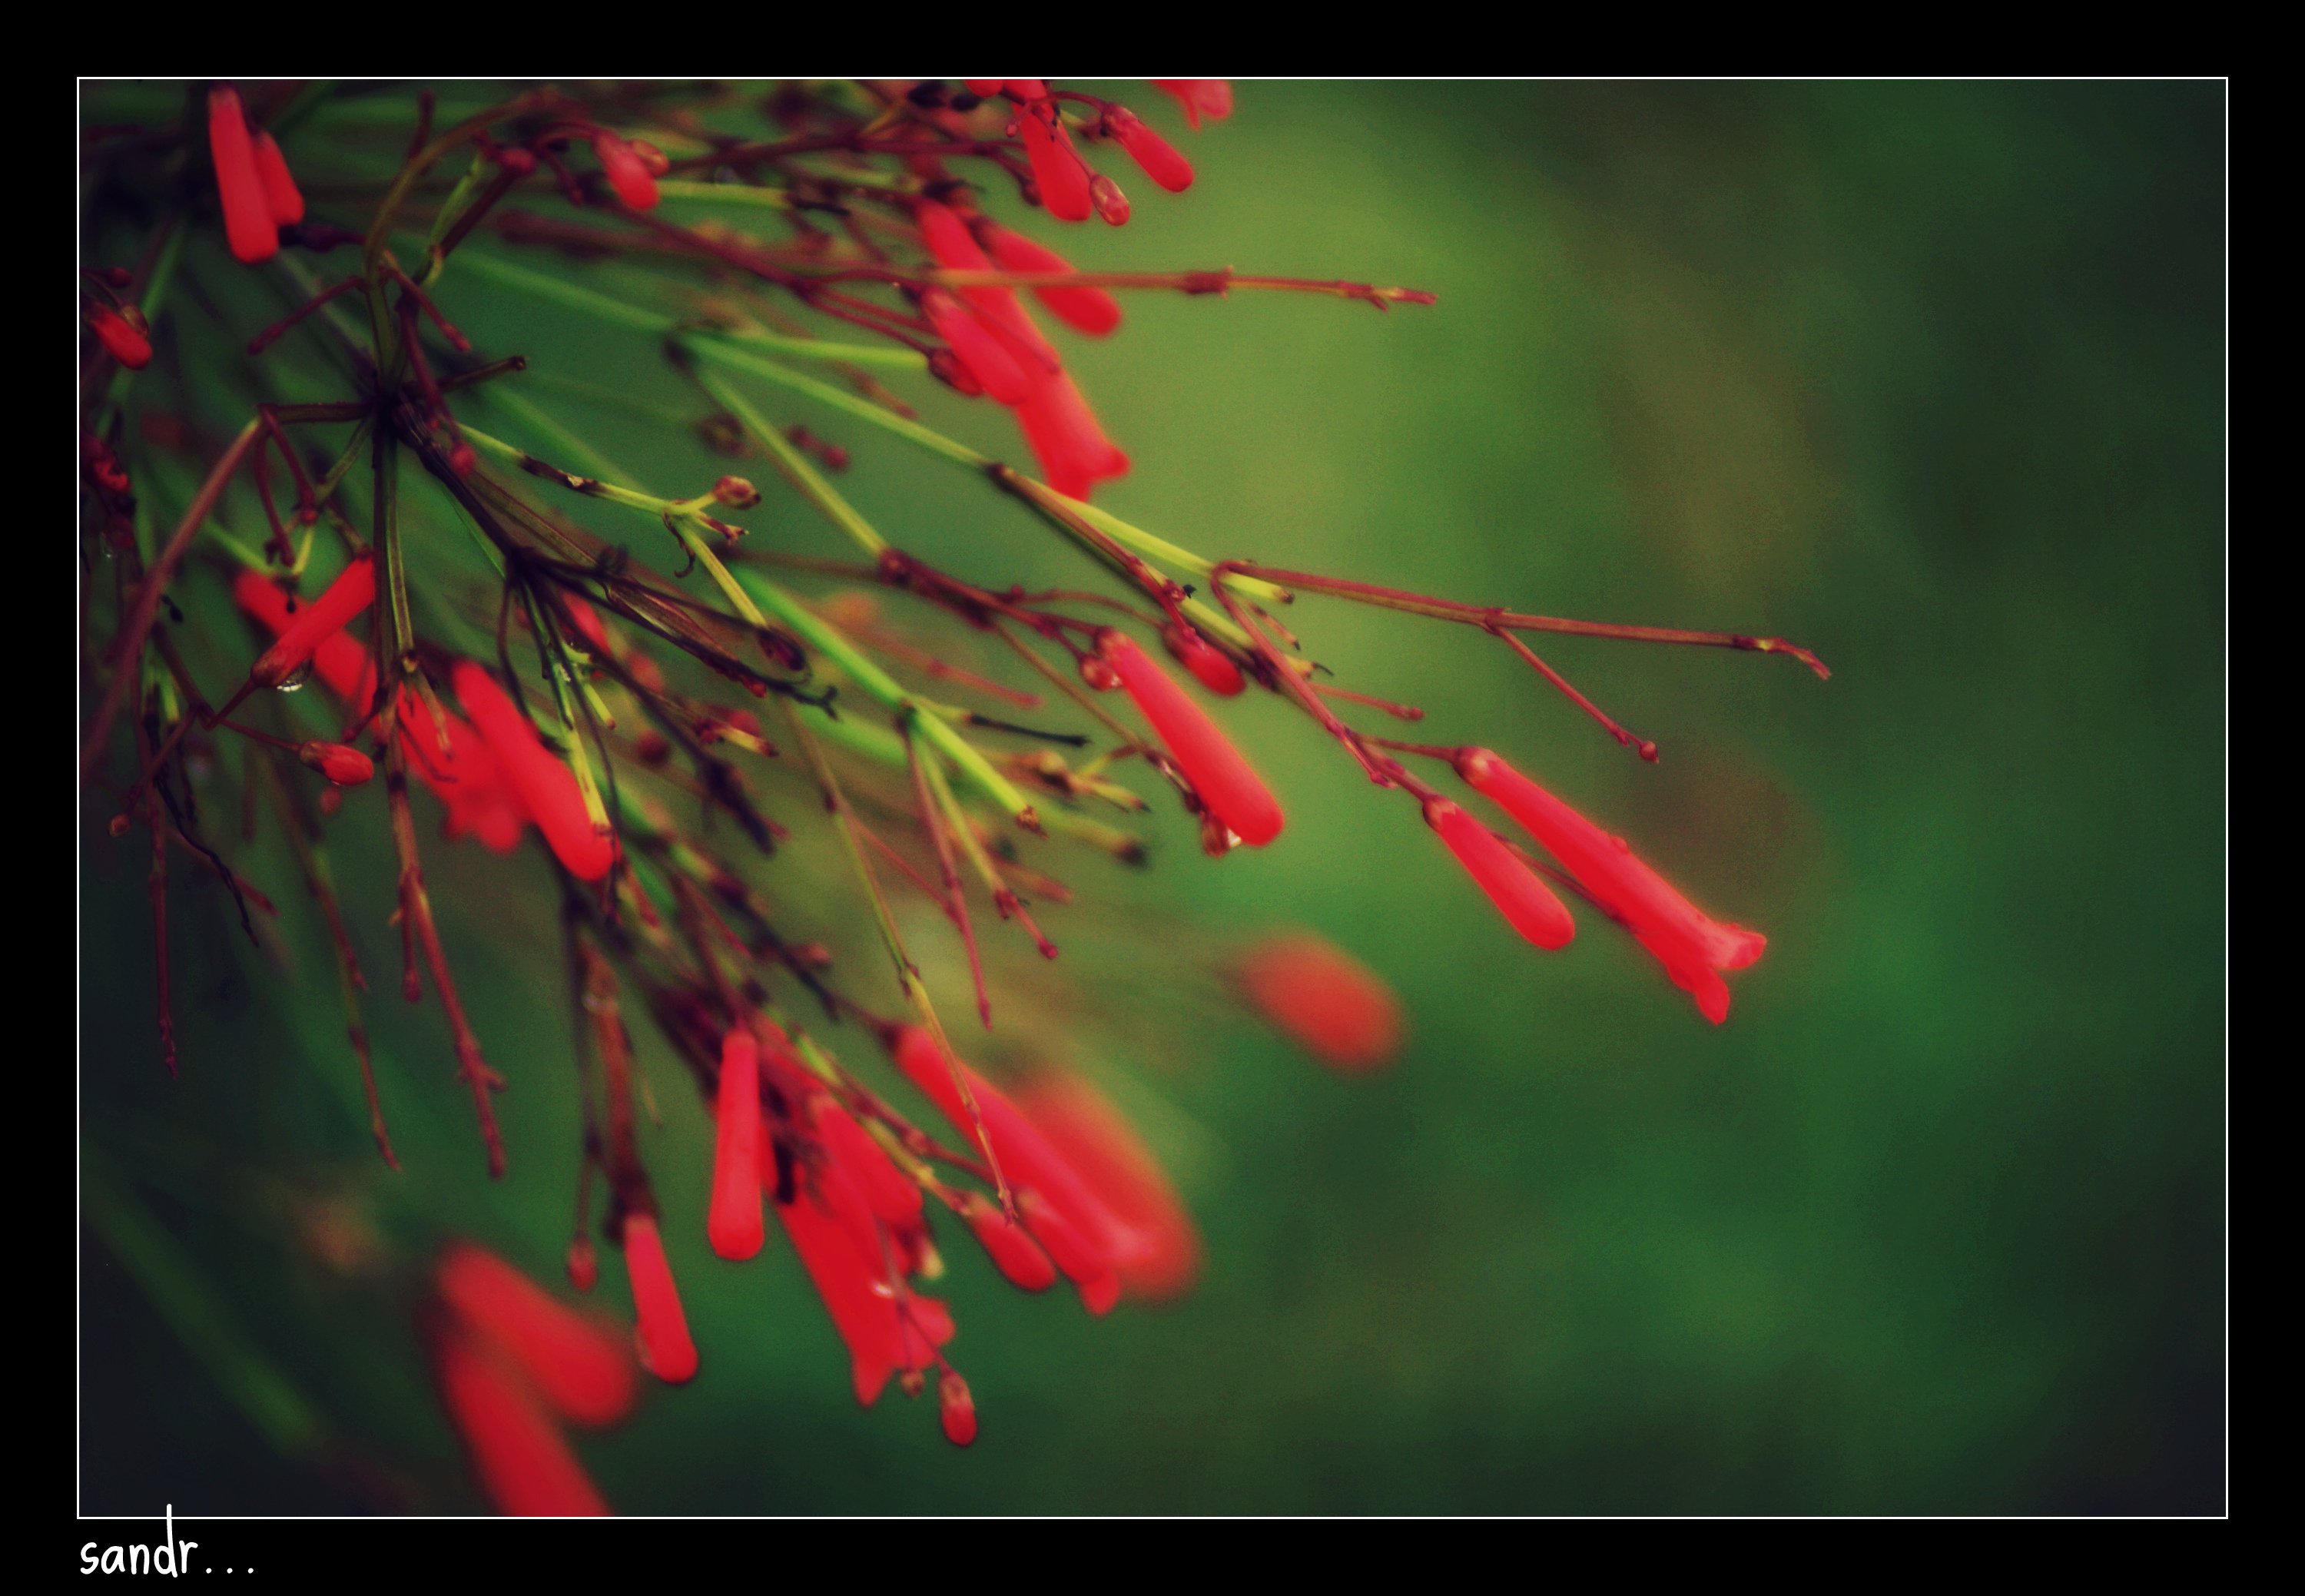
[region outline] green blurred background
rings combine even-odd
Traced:
[[[699,1224],[672,1228],[705,1372],[583,1453],[624,1512],[2214,1512],[2223,1503],[2224,97],[2219,85],[1240,84],[1235,116],[1188,139],[1152,90],[1114,85],[1188,149],[1201,179],[1179,199],[1137,181],[1128,227],[1034,228],[1088,267],[1221,266],[1429,287],[1440,305],[1391,313],[1286,294],[1132,299],[1119,336],[1067,352],[1135,472],[1100,502],[1192,546],[1555,614],[1782,633],[1816,647],[1833,680],[1765,657],[1570,641],[1549,657],[1664,753],[1651,767],[1619,749],[1499,649],[1453,629],[1307,599],[1290,619],[1349,684],[1425,705],[1433,737],[1495,745],[1640,848],[1702,902],[1771,936],[1717,1031],[1597,918],[1569,952],[1535,955],[1471,892],[1399,798],[1374,791],[1307,722],[1268,701],[1227,712],[1291,809],[1280,846],[1210,863],[1171,805],[1156,813],[1152,870],[1068,869],[1088,904],[1049,916],[1081,996],[1016,999],[1029,1043],[1062,1036],[1167,1156],[1206,1233],[1206,1277],[1189,1302],[1092,1322],[1069,1296],[1020,1297],[957,1242],[946,1285],[983,1432],[964,1454],[898,1394],[855,1409],[840,1347],[787,1250],[739,1268],[710,1259]],[[574,1161],[557,932],[535,860],[428,848],[452,952],[497,1065],[513,1175],[488,1188],[437,1010],[397,1002],[387,855],[337,827],[402,1175],[377,1169],[352,1103],[328,962],[291,873],[268,879],[302,948],[289,976],[249,956],[218,898],[177,875],[183,1078],[163,1079],[152,1043],[142,833],[114,844],[84,827],[81,1068],[86,1140],[151,1231],[145,1285],[96,1239],[83,1249],[82,1508],[102,1513],[476,1508],[392,1286],[315,1267],[309,1239],[370,1225],[405,1268],[444,1226],[477,1233],[546,1276],[557,1270]],[[1414,1018],[1409,1049],[1387,1074],[1340,1080],[1224,1010],[1200,964],[1245,929],[1315,926],[1394,981]],[[988,581],[1080,576],[1041,531],[948,467],[780,401],[857,455],[843,489],[898,542]],[[444,302],[483,346],[604,385],[678,394],[649,347],[452,287]],[[669,1210],[702,1208],[705,1120],[644,1029],[666,1122],[648,1141]],[[703,452],[659,436],[628,446],[659,492],[710,478]],[[991,408],[931,395],[927,419],[996,453],[1022,452]],[[831,554],[832,536],[773,493],[763,534]],[[758,873],[806,919],[818,866],[805,853]],[[965,1007],[946,944],[915,921],[951,1012]],[[317,167],[321,120],[289,152]]]

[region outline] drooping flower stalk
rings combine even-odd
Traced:
[[[322,820],[353,847],[362,809],[325,782],[358,781],[383,764],[405,992],[440,999],[495,1173],[505,1164],[490,1097],[503,1087],[456,1000],[415,840],[418,805],[438,800],[445,835],[510,852],[533,824],[552,855],[535,872],[558,888],[578,1017],[583,1154],[568,1277],[588,1289],[596,1234],[625,1258],[645,1366],[668,1381],[699,1367],[660,1228],[693,1235],[699,1215],[659,1203],[642,1142],[676,1137],[646,1104],[617,999],[630,981],[715,1116],[710,1197],[701,1217],[716,1255],[761,1252],[773,1207],[846,1350],[860,1399],[935,1380],[940,1424],[966,1446],[977,1432],[969,1386],[943,1353],[953,1314],[917,1288],[939,1275],[938,1226],[957,1219],[1011,1284],[1046,1290],[1061,1276],[1098,1312],[1190,1282],[1200,1239],[1169,1178],[1118,1114],[1077,1079],[1027,1072],[1004,1091],[953,1059],[933,962],[915,960],[900,924],[916,891],[966,953],[980,1015],[1008,977],[976,943],[984,902],[1053,958],[1044,904],[1093,925],[1096,894],[1071,881],[1065,849],[1132,862],[1146,802],[1126,777],[1147,759],[1200,815],[1204,847],[1272,844],[1284,828],[1273,793],[1199,699],[1256,687],[1301,711],[1427,821],[1513,925],[1542,946],[1574,933],[1542,875],[1395,757],[1465,751],[1381,738],[1349,721],[1420,713],[1331,676],[1288,606],[1299,592],[1454,621],[1501,640],[1614,734],[1634,740],[1518,642],[1527,629],[1789,652],[1782,641],[1534,617],[1211,557],[1088,502],[1129,466],[1037,312],[1109,335],[1121,321],[1115,293],[1307,292],[1372,305],[1431,304],[1423,290],[1230,269],[1077,271],[1040,241],[989,220],[1005,190],[1057,220],[1134,222],[1120,183],[1087,165],[1109,143],[1171,191],[1193,181],[1184,155],[1125,107],[1035,80],[793,87],[770,138],[725,131],[716,103],[539,86],[436,130],[426,107],[399,170],[333,160],[329,95],[299,102],[294,142],[319,216],[307,218],[303,191],[237,93],[219,88],[185,125],[95,143],[100,192],[184,218],[150,247],[107,238],[93,268],[80,466],[92,569],[118,569],[113,595],[90,588],[91,668],[103,679],[81,767],[128,798],[114,825],[149,828],[163,1012],[170,859],[193,858],[239,898],[255,890],[202,830],[194,784],[225,780],[220,745],[244,738],[293,825],[348,990],[360,983],[319,848]],[[633,1352],[486,1255],[451,1251],[423,1300],[444,1393],[488,1490],[508,1511],[597,1510],[557,1421],[602,1422],[633,1401]],[[977,504],[1019,508],[1083,558],[1094,589],[940,568],[901,545],[918,518],[835,482],[873,461],[843,429],[892,437],[957,471]],[[694,412],[550,371],[487,343],[488,298],[521,294],[572,335],[638,340],[706,410],[697,436],[770,465],[761,484],[710,468],[693,481],[648,480],[678,453],[647,433],[589,433],[554,397],[688,432]],[[1622,919],[1707,1011],[1727,1001],[1718,973],[1760,950],[1714,924],[1487,766],[1459,772],[1532,831],[1582,891]],[[1399,1047],[1401,1023],[1381,982],[1341,956],[1245,959],[1234,974],[1252,1004],[1340,1069],[1368,1068]],[[267,402],[215,461],[166,539],[137,519],[187,435],[226,437],[238,418],[194,414],[200,397],[240,382]],[[1012,410],[1038,476],[922,419],[921,378]],[[258,364],[231,379],[167,369],[131,387],[132,370],[203,346],[164,319],[176,285]],[[238,677],[251,637],[207,636],[200,585],[228,572],[236,607],[270,638],[246,685],[221,712],[201,687]],[[877,1036],[957,1134],[939,1139],[882,1094],[855,1034]],[[787,486],[846,550],[836,559],[746,517]],[[882,991],[848,944],[855,925],[877,936],[912,1024],[882,1020]],[[808,881],[804,849],[838,849],[851,865],[852,917]],[[345,573],[310,603],[288,598],[316,542],[342,545]],[[1164,81],[1193,124],[1230,112],[1229,88],[1206,80]],[[252,548],[233,536],[248,479],[273,537]],[[1022,691],[967,654],[970,639],[1030,670]],[[220,206],[181,204],[205,146]],[[285,466],[297,489],[293,530],[267,474]],[[513,684],[540,682],[547,706],[534,721]],[[804,854],[764,876],[747,849]],[[1091,688],[1124,688],[1152,731]],[[353,244],[354,268],[311,267],[332,246]],[[1131,633],[1161,637],[1186,687]]]

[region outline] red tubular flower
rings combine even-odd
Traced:
[[[596,156],[617,198],[632,209],[649,210],[658,204],[659,196],[655,178],[645,158],[633,143],[607,130],[598,130],[591,136]]]
[[[1073,147],[1070,137],[1052,105],[1043,99],[1019,111],[1017,121],[1033,175],[1043,206],[1059,220],[1084,221],[1092,212],[1091,174]]]
[[[421,696],[404,691],[398,703],[402,740],[412,768],[447,808],[446,834],[453,841],[469,833],[495,853],[508,853],[517,847],[532,816],[519,795],[510,787],[487,743],[468,721],[447,713],[437,723]],[[365,680],[358,697],[363,706],[369,695]]]
[[[466,1448],[483,1492],[498,1512],[508,1515],[548,1517],[606,1515],[609,1509],[532,1387],[494,1349],[455,1329],[437,1334],[431,1350],[443,1404]]]
[[[516,1365],[554,1411],[573,1422],[594,1428],[616,1423],[629,1415],[637,1402],[638,1385],[633,1356],[625,1338],[604,1318],[565,1305],[511,1264],[471,1242],[453,1243],[434,1267],[435,1292],[470,1332],[489,1343],[501,1357]]]
[[[617,856],[614,838],[595,829],[574,772],[545,746],[514,702],[486,670],[471,661],[458,661],[451,671],[452,686],[508,786],[537,824],[556,856],[580,881],[598,881],[608,872]]]
[[[967,1447],[974,1440],[977,1431],[977,1419],[972,1395],[965,1380],[956,1370],[947,1369],[940,1374],[939,1381],[939,1400],[941,1428],[948,1439],[957,1446]]]
[[[1229,81],[1225,80],[1150,80],[1151,85],[1177,98],[1190,125],[1197,131],[1204,115],[1218,120],[1229,116],[1232,109],[1232,94]]]
[[[1069,376],[1059,373],[1039,382],[1025,403],[1015,407],[1015,414],[1050,487],[1070,498],[1087,500],[1096,482],[1125,476],[1130,468],[1129,457],[1109,440]]]
[[[1718,972],[1742,969],[1761,957],[1766,940],[1760,933],[1712,920],[1630,850],[1622,840],[1606,832],[1489,750],[1473,747],[1459,754],[1455,765],[1465,781],[1504,808],[1604,908],[1622,920],[1712,1022],[1722,1023],[1729,1011],[1729,993]]]
[[[1323,1063],[1341,1071],[1360,1071],[1388,1063],[1399,1050],[1403,1021],[1398,1001],[1379,977],[1335,945],[1308,933],[1289,933],[1269,938],[1239,960],[1234,972],[1246,996],[1268,1020]]]
[[[1031,385],[1025,373],[991,330],[945,290],[932,288],[921,294],[921,306],[935,330],[943,337],[987,394],[1003,405],[1016,405],[1027,398]]]
[[[952,1335],[949,1316],[930,1300],[908,1295],[905,1306],[918,1315],[919,1324],[907,1327],[865,1202],[838,1163],[829,1163],[804,1179],[790,1202],[775,1205],[777,1213],[851,1356],[854,1391],[861,1405],[872,1405],[894,1373],[923,1366],[929,1358],[928,1342],[940,1344]]]
[[[279,226],[293,225],[303,220],[306,205],[276,139],[268,131],[256,134],[253,143],[254,161],[271,218]]]
[[[316,740],[304,742],[298,749],[299,759],[307,766],[321,773],[333,784],[339,787],[363,785],[373,778],[373,762],[368,755],[345,745]]]
[[[1004,80],[963,80],[964,86],[967,91],[981,99],[989,99],[999,95],[1003,90]]]
[[[235,90],[227,87],[213,89],[208,95],[209,132],[212,157],[229,246],[235,258],[246,264],[260,263],[278,252],[278,229],[260,173],[241,99]]]
[[[1181,192],[1191,185],[1195,175],[1189,161],[1133,113],[1116,105],[1106,112],[1103,124],[1127,154],[1156,183],[1170,192]]]
[[[818,1094],[811,1100],[811,1121],[826,1152],[846,1174],[874,1219],[884,1225],[907,1229],[919,1223],[924,1205],[921,1188],[900,1171],[883,1148],[828,1094]]]
[[[1162,629],[1161,639],[1167,651],[1210,691],[1222,696],[1236,696],[1245,689],[1245,679],[1230,657],[1207,642],[1200,634],[1182,623],[1173,622]]]
[[[320,640],[310,655],[316,675],[337,697],[351,701],[361,685],[369,665],[368,651],[349,636],[337,629]],[[234,579],[234,595],[239,608],[278,637],[287,631],[300,613],[279,585],[257,570],[242,568]]]
[[[964,1063],[963,1070],[1003,1174],[1016,1192],[1025,1226],[1076,1287],[1091,1312],[1103,1314],[1118,1297],[1120,1266],[1138,1259],[1145,1241],[1110,1210],[1090,1184],[1010,1101]],[[923,1027],[900,1027],[892,1043],[895,1060],[902,1072],[935,1102],[942,1114],[974,1146],[975,1128],[935,1038]]]
[[[972,1192],[964,1200],[962,1216],[999,1272],[1011,1284],[1027,1292],[1040,1292],[1053,1284],[1058,1274],[1054,1265],[1022,1225],[1009,1219],[995,1202]]]
[[[1268,845],[1281,832],[1285,819],[1276,798],[1251,766],[1195,702],[1127,636],[1110,628],[1100,636],[1099,650],[1212,815],[1248,846]]]
[[[404,692],[400,699],[401,743],[417,776],[447,807],[446,832],[452,841],[469,833],[495,852],[506,853],[517,847],[529,820],[527,812],[505,782],[485,744],[468,723],[453,714],[446,716],[445,733],[421,696]],[[313,674],[358,714],[365,716],[372,696],[372,661],[367,649],[340,629],[322,638],[310,654]],[[235,580],[234,597],[241,609],[277,636],[285,634],[302,611],[293,610],[279,586],[258,572],[243,569]]]
[[[1032,291],[1050,313],[1076,330],[1091,336],[1106,336],[1118,327],[1122,318],[1121,307],[1112,295],[1097,288],[1035,287]],[[1075,269],[1060,256],[1034,241],[987,222],[982,229],[992,257],[1001,269],[1021,273],[1067,273]]]
[[[643,1368],[660,1380],[673,1384],[684,1383],[696,1375],[699,1361],[655,1218],[651,1214],[627,1214],[623,1227],[624,1253],[637,1319],[637,1343]]]
[[[311,661],[319,646],[372,603],[376,591],[374,558],[365,555],[353,560],[317,600],[298,610],[270,647],[256,661],[250,676],[260,687],[276,687]]]
[[[722,1258],[740,1261],[757,1255],[765,1240],[761,1188],[761,1123],[757,1043],[749,1029],[741,1024],[730,1029],[723,1038],[717,1097],[717,1138],[713,1187],[708,1219],[708,1235],[714,1251]]]
[[[132,370],[141,370],[150,362],[153,351],[148,335],[128,316],[105,304],[91,304],[86,320],[102,345],[122,365]]]
[[[1050,1072],[1033,1078],[1016,1092],[1019,1110],[1092,1188],[1110,1212],[1142,1238],[1142,1246],[1117,1265],[1125,1294],[1147,1301],[1170,1301],[1187,1291],[1198,1275],[1203,1250],[1196,1226],[1158,1163],[1118,1111],[1091,1085],[1076,1077]]]
[[[1018,302],[1013,290],[1000,286],[977,286],[958,290],[959,298],[973,309],[1000,341],[1003,352],[1030,382],[1037,382],[1061,370],[1060,358]],[[978,243],[967,220],[949,208],[932,201],[923,201],[915,209],[915,218],[926,246],[941,269],[957,271],[990,271],[994,266]]]
[[[1462,866],[1518,932],[1539,947],[1552,952],[1566,945],[1575,935],[1574,919],[1544,882],[1492,832],[1454,803],[1436,798],[1424,804],[1425,817]]]

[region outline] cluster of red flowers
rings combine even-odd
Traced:
[[[137,534],[132,469],[180,417],[123,425],[125,376],[152,361],[152,277],[95,271],[83,317],[115,380],[92,398],[82,457],[98,534],[128,572],[82,770],[99,780],[117,711],[132,701],[136,772],[113,826],[150,825],[163,1035],[168,1045],[166,861],[171,841],[195,850],[238,897],[242,884],[183,803],[186,747],[224,730],[251,738],[334,940],[348,1006],[364,983],[293,772],[316,772],[324,819],[383,768],[406,994],[430,969],[495,1174],[506,1166],[490,1098],[503,1085],[464,1018],[434,923],[410,806],[411,782],[439,801],[445,834],[507,854],[534,834],[561,890],[585,1131],[569,1281],[595,1288],[595,1233],[623,1257],[635,1339],[564,1305],[501,1260],[461,1242],[440,1258],[422,1311],[441,1395],[489,1498],[507,1513],[600,1511],[562,1428],[613,1423],[634,1404],[634,1367],[677,1385],[703,1363],[672,1267],[687,1233],[731,1261],[762,1253],[773,1213],[846,1351],[858,1401],[935,1386],[944,1434],[966,1446],[978,1430],[970,1387],[948,1357],[955,1316],[918,1285],[939,1274],[931,1214],[941,1206],[1020,1290],[1068,1283],[1090,1313],[1178,1295],[1200,1265],[1198,1232],[1155,1157],[1101,1093],[1063,1068],[982,1074],[957,1055],[906,943],[886,881],[909,882],[958,934],[986,1028],[993,1007],[968,887],[1054,958],[1027,904],[1071,895],[1023,851],[1054,835],[1137,861],[1143,844],[1094,814],[1146,807],[1111,771],[1134,757],[1175,789],[1212,856],[1280,839],[1283,806],[1211,710],[1255,686],[1296,704],[1381,787],[1401,792],[1518,934],[1548,950],[1574,938],[1566,892],[1617,920],[1716,1023],[1763,937],[1710,919],[1612,837],[1486,749],[1394,740],[1347,724],[1338,704],[1420,715],[1329,681],[1273,612],[1306,593],[1470,626],[1510,647],[1620,740],[1654,756],[1528,650],[1529,632],[1639,639],[1807,654],[1777,639],[1572,622],[1191,554],[1086,502],[1128,467],[1023,298],[1093,337],[1120,325],[1118,286],[1205,294],[1249,286],[1388,304],[1432,302],[1417,291],[1216,272],[1090,274],[999,221],[963,170],[985,171],[1058,221],[1127,221],[1129,201],[1081,149],[1109,141],[1168,192],[1191,184],[1191,164],[1127,107],[1030,79],[773,95],[781,138],[722,136],[642,97],[599,104],[532,90],[434,133],[428,94],[413,151],[363,235],[311,221],[277,142],[230,86],[208,92],[206,128],[178,132],[210,161],[225,247],[296,290],[302,306],[249,341],[260,355],[299,328],[359,379],[342,402],[261,405],[163,543]],[[734,475],[688,499],[625,484],[589,444],[518,396],[518,355],[483,363],[434,298],[448,272],[653,337],[713,406],[702,435],[759,457],[868,557],[859,566],[739,546],[757,491]],[[815,431],[764,421],[736,378],[801,396],[960,464],[1087,556],[1125,596],[984,585],[933,568],[885,539],[832,483],[848,454]],[[828,947],[793,937],[706,824],[725,815],[765,854],[789,838],[748,772],[783,753],[798,749],[809,799],[852,866],[904,1004],[892,1018]],[[1317,1059],[1349,1072],[1393,1058],[1405,1026],[1383,982],[1338,948],[1295,934],[1255,943],[1229,962],[1238,996]],[[634,988],[715,1117],[709,1209],[691,1216],[660,1207],[643,1159],[625,990]],[[863,587],[904,595],[1011,651],[1113,738],[1109,751],[1069,760],[1091,738],[1016,721],[1043,704],[882,624]],[[666,314],[462,245],[486,226],[494,244],[702,267],[782,307],[728,293]],[[873,365],[928,374],[1013,412],[1040,479],[931,431],[871,373]],[[501,584],[474,602],[409,579],[423,546],[396,482],[404,468],[428,477],[485,548]],[[705,598],[522,490],[529,482],[656,523],[712,593]],[[154,620],[197,542],[259,637],[224,644]],[[808,1006],[872,1039],[947,1128],[926,1131],[801,1022]],[[791,236],[774,242],[666,213],[766,189]],[[247,702],[286,722],[285,695],[313,679],[334,703],[331,736],[277,735],[230,719]],[[1526,832],[1531,853],[1416,774],[1402,755],[1437,761]],[[210,523],[245,466],[273,537],[258,551]],[[558,465],[475,428],[464,397],[481,386],[540,446],[572,453]],[[1232,110],[1226,83],[1161,80],[1194,127]],[[310,281],[299,257],[359,242],[361,270],[329,286]],[[299,596],[324,513],[345,559],[317,595]],[[550,179],[579,220],[510,209],[507,197]],[[363,536],[337,488],[366,461],[376,523]],[[776,579],[784,568],[848,580],[850,593],[811,602]],[[334,465],[307,459],[295,440],[327,425],[354,429]],[[379,1148],[393,1157],[355,1005],[350,1019]],[[705,696],[724,683],[783,713],[787,731]],[[417,200],[434,207],[421,260],[392,246]],[[267,477],[276,456],[294,475],[302,546]],[[794,307],[881,340],[830,345],[790,315]],[[355,292],[369,301],[367,343],[327,309]],[[897,674],[999,704],[999,713],[941,703]],[[231,697],[213,711],[198,676],[228,670]],[[532,653],[542,696],[523,689],[519,652]],[[432,176],[452,153],[472,163],[452,183]],[[1145,731],[1107,705],[1125,696]]]

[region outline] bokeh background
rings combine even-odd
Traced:
[[[1201,179],[1179,199],[1135,183],[1135,220],[1057,239],[1084,266],[1240,268],[1430,287],[1439,306],[1391,312],[1285,294],[1134,299],[1119,336],[1067,352],[1136,470],[1101,501],[1188,544],[1552,613],[1785,633],[1820,651],[1832,682],[1764,656],[1562,642],[1552,659],[1664,753],[1652,767],[1620,750],[1497,648],[1450,629],[1308,599],[1291,619],[1353,685],[1425,705],[1434,737],[1493,744],[1636,843],[1702,902],[1771,935],[1717,1030],[1598,920],[1562,955],[1530,952],[1457,875],[1404,802],[1373,790],[1304,720],[1267,701],[1227,713],[1291,808],[1280,846],[1211,863],[1171,806],[1155,815],[1153,868],[1078,867],[1084,907],[1050,914],[1076,995],[1016,999],[1026,1046],[1065,1053],[1137,1114],[1203,1222],[1209,1261],[1190,1302],[1092,1322],[1067,1294],[1022,1298],[957,1243],[947,1287],[983,1433],[964,1454],[897,1393],[860,1412],[834,1335],[782,1243],[751,1267],[713,1261],[697,1224],[671,1229],[706,1372],[583,1451],[617,1507],[638,1512],[2215,1512],[2224,1496],[2224,92],[2217,84],[1239,84],[1237,115],[1190,139],[1152,90],[1113,85],[1189,149]],[[164,1078],[152,1044],[141,832],[118,847],[84,824],[81,1070],[90,1229],[82,1254],[81,1506],[89,1512],[477,1510],[397,1293],[434,1236],[471,1232],[550,1277],[565,1244],[574,1154],[557,931],[537,861],[430,848],[452,954],[496,1064],[514,1174],[487,1183],[436,1009],[398,1003],[381,819],[336,845],[375,986],[370,1016],[404,1174],[378,1169],[357,1111],[324,943],[284,972],[249,954],[220,900],[177,878],[183,1077]],[[1339,1079],[1228,1010],[1204,968],[1243,933],[1310,925],[1386,974],[1413,1014],[1410,1046],[1385,1074]],[[961,474],[793,404],[779,409],[855,448],[844,489],[899,542],[988,579],[1078,576],[1045,534]],[[649,347],[466,290],[444,301],[483,346],[605,387],[678,395]],[[702,1210],[705,1121],[644,1028],[664,1122],[649,1140],[668,1208]],[[670,489],[714,468],[702,451],[601,409],[592,426]],[[352,113],[290,143],[301,168],[390,155]],[[938,394],[930,420],[997,453],[1016,451],[1003,416]],[[753,522],[797,549],[835,552],[829,535],[791,504]],[[943,994],[963,1010],[948,950],[921,923]],[[286,873],[275,891],[300,939],[318,936]],[[807,858],[761,879],[807,905]],[[351,1276],[315,1260],[329,1246],[374,1261]]]

